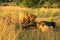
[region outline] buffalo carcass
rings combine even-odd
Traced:
[[[44,24],[50,27],[52,26],[55,30],[56,23],[54,22],[42,21]]]
[[[49,31],[49,32],[53,30],[54,30],[56,25],[55,22],[50,22],[46,21],[42,21],[38,23],[37,24],[37,28],[41,30],[42,32],[46,32]]]

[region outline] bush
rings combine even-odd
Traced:
[[[40,7],[45,7],[45,8],[57,8],[57,7],[60,7],[58,4],[60,4],[59,1],[53,0],[53,1],[52,0],[0,0],[0,2],[6,3],[5,2],[8,3],[8,2],[16,2],[16,5],[18,5],[18,6],[27,7],[29,8],[32,7],[32,8],[40,8]],[[56,3],[57,5],[55,5]],[[54,5],[53,4],[54,4]],[[52,5],[53,5],[53,6]]]

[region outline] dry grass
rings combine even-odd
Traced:
[[[22,30],[21,32],[20,27],[18,24],[15,23],[20,22],[18,21],[19,20],[19,18],[22,18],[20,17],[21,15],[20,13],[31,13],[38,16],[38,13],[40,13],[40,14],[44,13],[46,15],[46,13],[49,13],[50,12],[51,14],[54,14],[54,13],[59,12],[60,13],[60,9],[57,8],[55,9],[55,8],[45,9],[45,8],[40,8],[40,9],[32,9],[32,8],[21,8],[21,7],[18,7],[16,6],[15,8],[14,6],[5,6],[5,7],[2,7],[2,6],[0,7],[0,40],[46,40],[47,39],[47,40],[55,40],[56,39],[56,40],[60,40],[59,36],[60,37],[60,32],[50,32],[50,33],[42,33],[42,32],[40,32],[40,30],[37,29],[33,29],[33,30]],[[8,22],[7,21],[5,22],[5,20],[11,21],[12,23],[10,23],[10,25],[7,25],[9,22]],[[9,17],[6,17],[8,13],[9,14]],[[50,17],[49,18],[47,16],[48,20],[51,20],[49,19]],[[57,20],[53,20],[57,22]],[[22,17],[24,17],[24,15]],[[58,23],[60,22],[58,21]],[[5,17],[5,20],[4,20]],[[10,17],[10,19],[9,18]],[[11,14],[11,15],[10,15]],[[19,15],[20,15],[20,16]],[[43,19],[44,20],[44,19]],[[7,24],[6,23],[7,23]]]

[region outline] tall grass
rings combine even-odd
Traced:
[[[59,32],[51,32],[47,33],[46,31],[46,33],[42,33],[40,30],[34,29],[32,30],[24,30],[18,34],[18,35],[17,39],[20,40],[59,40],[60,39],[59,36],[60,35]]]
[[[54,8],[50,9],[52,8],[48,9],[42,8],[37,9],[27,8],[23,8],[11,6],[6,6],[8,7],[0,7],[0,40],[60,40],[60,31],[57,30],[56,32],[56,30],[51,32],[46,32],[44,33],[37,29],[34,29],[30,30],[32,29],[27,30],[23,29],[25,30],[20,30],[19,19],[20,12],[21,13],[31,13],[37,16],[38,17],[40,17],[40,19],[48,21],[52,21],[50,19],[54,18],[52,19],[54,19],[54,23],[55,21],[57,26],[56,26],[59,30],[60,28],[60,9],[56,8],[58,9],[52,9]],[[6,15],[8,14],[12,14],[12,16],[10,16],[12,21],[14,22],[9,25],[5,24],[8,22],[3,22],[4,19],[3,19],[5,16]]]

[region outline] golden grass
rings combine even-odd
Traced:
[[[3,6],[5,7],[1,6],[0,7],[0,17],[1,15],[0,22],[0,40],[16,40],[17,39],[17,35],[18,35],[20,31],[19,29],[16,33],[15,28],[15,24],[8,25],[7,26],[5,22],[3,22],[3,17],[4,19],[5,15],[9,14],[13,14],[11,15],[11,19],[13,23],[18,22],[17,18],[18,19],[21,18],[21,14],[19,13],[27,13],[25,12],[31,13],[37,15],[38,11],[39,12],[43,13],[41,12],[46,13],[50,12],[51,13],[60,12],[60,9],[56,8],[57,9],[53,8],[48,8],[50,9],[42,8],[37,9],[27,8],[23,8],[15,6]],[[22,18],[24,16],[23,14]],[[18,14],[18,18],[17,16]],[[20,15],[20,16],[19,17],[19,15]],[[26,40],[26,39],[25,38],[25,40]]]
[[[0,10],[1,12],[0,13],[3,13],[0,15],[4,14],[2,15],[7,14],[11,13],[9,14],[14,13],[18,13],[18,14],[22,12],[26,13],[25,12],[31,13],[35,15],[37,15],[37,13],[40,13],[38,12],[43,13],[49,13],[53,14],[57,12],[60,12],[60,9],[58,8],[48,8],[50,9],[46,8],[40,8],[36,9],[28,8],[23,8],[15,6],[3,6],[5,7],[0,6]]]
[[[15,24],[13,24],[13,23],[16,23],[16,21],[17,19],[16,19],[15,15],[12,16],[11,14],[10,18],[11,18],[11,20],[9,20],[9,18],[8,18],[9,15],[4,16],[5,17],[5,20],[2,18],[2,19],[0,19],[1,22],[0,22],[0,40],[15,40],[17,35],[15,34]],[[12,20],[13,23],[10,23],[10,25],[6,24],[9,23],[7,20],[11,21]],[[6,17],[7,16],[7,18]],[[15,20],[16,19],[16,20]]]
[[[48,8],[50,9],[46,8],[41,8],[37,9],[27,8],[23,8],[15,6],[3,6],[5,7],[0,6],[0,10],[7,11],[7,12],[11,10],[13,11],[14,9],[15,13],[17,11],[32,11],[32,10],[36,12],[40,11],[43,12],[60,12],[60,9],[58,8]]]

